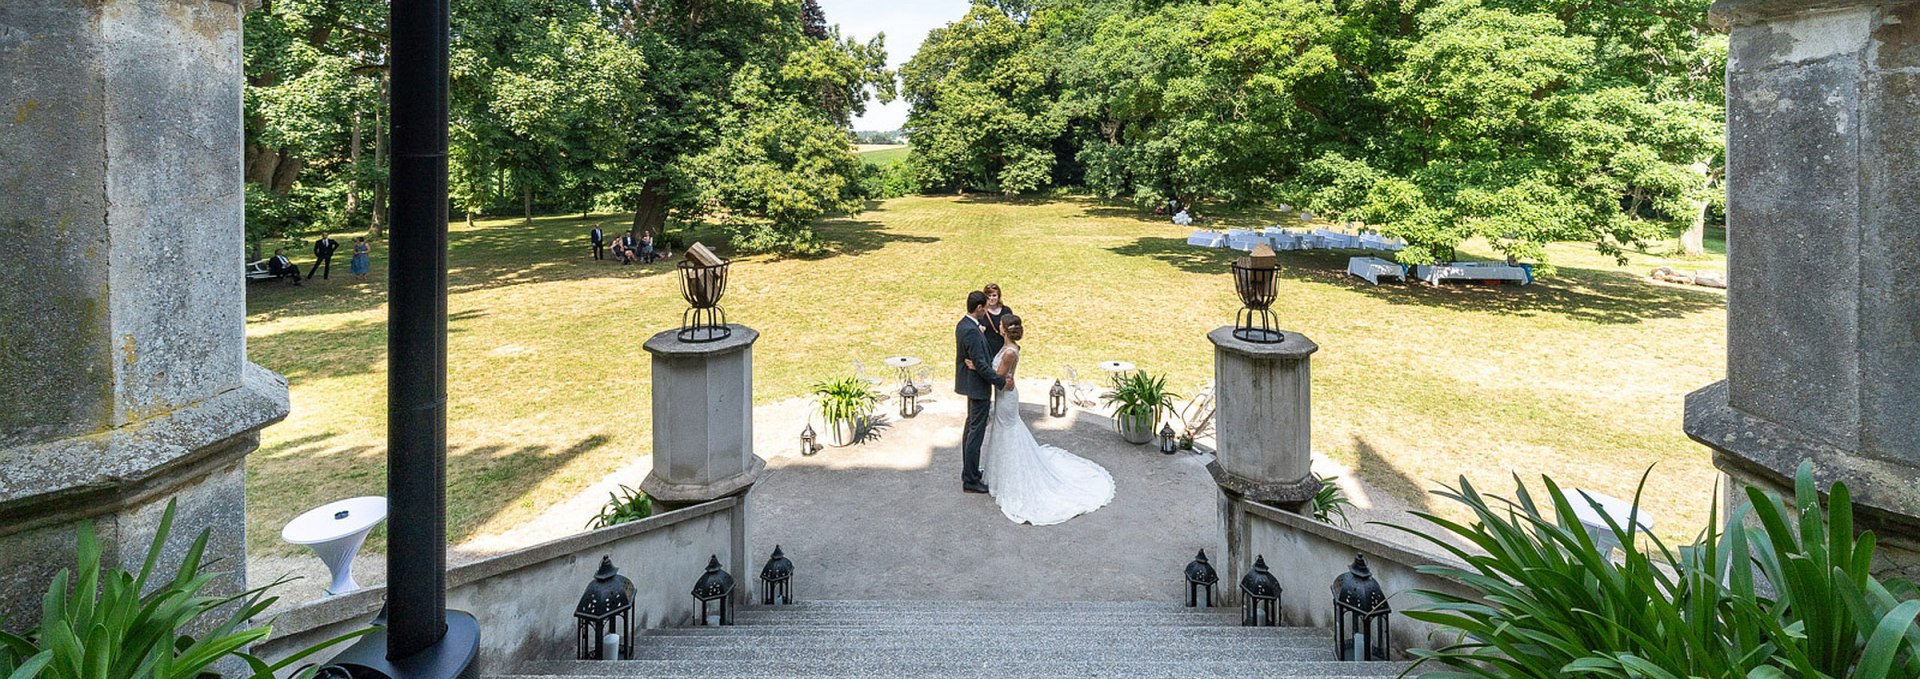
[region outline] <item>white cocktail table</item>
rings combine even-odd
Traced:
[[[286,543],[309,546],[328,568],[331,574],[331,581],[326,591],[332,596],[359,589],[352,576],[352,563],[368,532],[387,517],[387,498],[379,496],[365,496],[336,501],[301,514],[283,527],[282,538]]]
[[[1636,515],[1631,502],[1595,491],[1576,489],[1566,497],[1575,515],[1603,556],[1610,556],[1615,547],[1624,550],[1606,519],[1610,519],[1625,530],[1651,533],[1655,521],[1642,506]],[[1630,516],[1637,525],[1629,525]]]
[[[912,383],[910,369],[922,363],[920,358],[902,355],[890,357],[883,360],[883,364],[896,369],[900,373],[902,385]]]

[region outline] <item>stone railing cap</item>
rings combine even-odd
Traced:
[[[708,342],[686,342],[679,339],[678,329],[663,331],[653,336],[643,345],[646,350],[656,355],[666,357],[687,357],[720,354],[742,349],[755,343],[760,335],[755,329],[739,324],[727,324],[732,331],[730,336],[724,339]]]
[[[1908,4],[1916,0],[1715,0],[1710,7],[1709,16],[1713,25],[1724,31],[1733,26],[1742,26],[1799,15],[1855,8],[1865,8],[1892,5]]]
[[[1303,360],[1318,350],[1318,345],[1298,332],[1284,331],[1284,339],[1278,343],[1259,343],[1242,340],[1233,336],[1234,326],[1223,326],[1209,333],[1207,338],[1219,348],[1256,359],[1295,360]]]

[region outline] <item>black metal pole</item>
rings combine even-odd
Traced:
[[[388,660],[400,660],[436,645],[446,632],[444,580],[445,562],[446,298],[449,0],[393,0],[391,7],[391,212],[390,248],[388,489],[390,508],[388,551]]]

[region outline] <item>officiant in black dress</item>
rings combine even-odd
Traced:
[[[989,361],[999,353],[1006,343],[1003,331],[1004,320],[1013,314],[1013,310],[1002,303],[1002,292],[998,283],[987,283],[982,290],[988,297],[984,309],[986,313],[985,336],[988,346]]]

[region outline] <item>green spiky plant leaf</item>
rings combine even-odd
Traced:
[[[1809,464],[1803,463],[1796,475],[1793,507],[1776,494],[1749,488],[1747,506],[1735,510],[1722,531],[1716,499],[1707,527],[1693,544],[1676,551],[1637,529],[1640,493],[1626,522],[1599,512],[1626,555],[1620,563],[1601,550],[1575,516],[1571,499],[1548,477],[1544,504],[1517,478],[1514,499],[1483,495],[1462,476],[1458,488],[1435,493],[1466,507],[1474,517],[1466,524],[1419,512],[1445,536],[1395,525],[1465,562],[1465,568],[1429,566],[1420,571],[1457,580],[1477,592],[1472,598],[1421,590],[1430,603],[1407,616],[1456,630],[1456,640],[1437,650],[1415,649],[1416,669],[1442,663],[1449,669],[1421,674],[1430,677],[1694,677],[1879,679],[1920,677],[1920,605],[1909,582],[1880,583],[1869,571],[1876,540],[1871,532],[1854,532],[1850,496],[1844,484],[1834,483],[1824,508]]]

